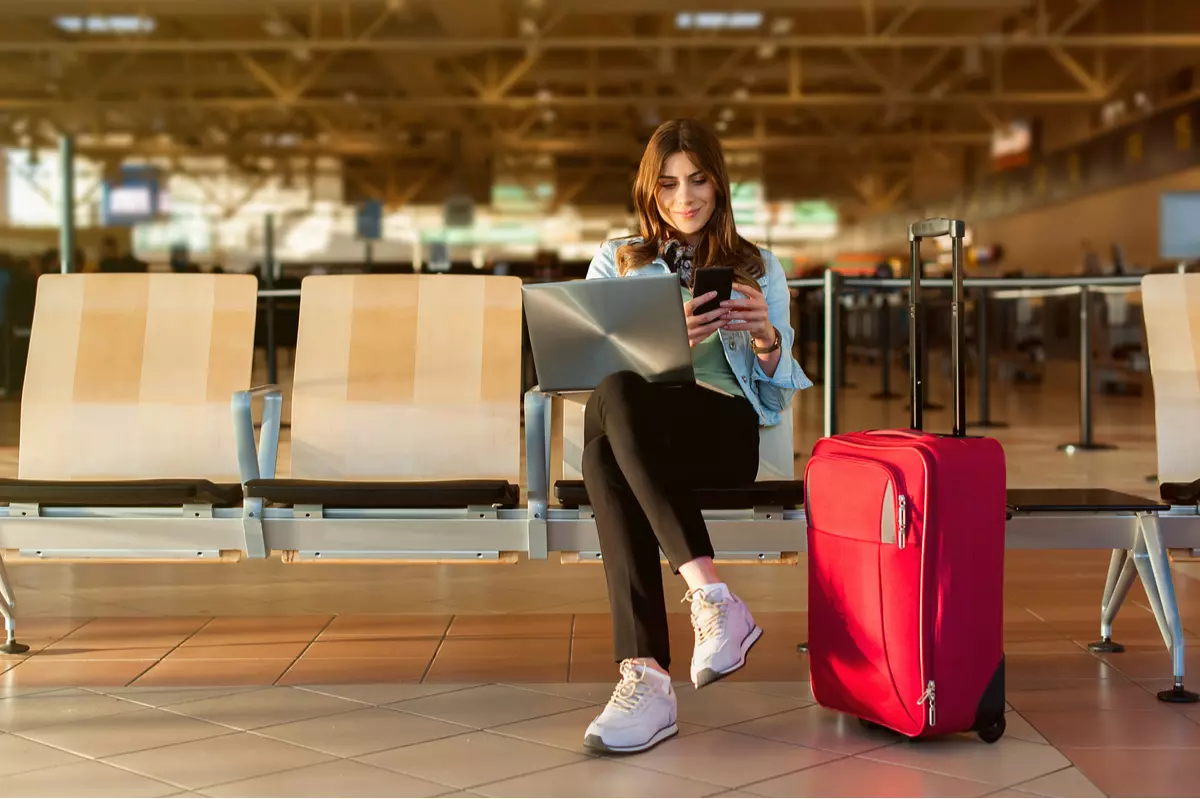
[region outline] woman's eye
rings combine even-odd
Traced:
[[[704,185],[707,181],[707,177],[699,177],[692,181],[693,185]]]
[[[660,183],[660,188],[666,190],[672,190],[677,187],[675,183],[662,182],[664,183]]]

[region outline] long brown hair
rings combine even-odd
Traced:
[[[729,179],[719,139],[707,126],[695,119],[677,119],[662,123],[653,134],[642,157],[633,189],[633,199],[638,216],[642,241],[623,245],[617,252],[618,273],[622,275],[651,263],[658,255],[661,244],[669,236],[682,237],[667,224],[658,210],[657,195],[659,180],[668,158],[677,153],[685,153],[714,187],[715,193],[713,214],[701,233],[692,261],[696,269],[712,266],[728,266],[734,269],[736,280],[755,281],[766,272],[760,249],[736,233],[733,217]]]

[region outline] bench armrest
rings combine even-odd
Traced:
[[[243,486],[251,479],[271,479],[275,477],[281,423],[282,393],[277,385],[265,385],[234,393],[231,403],[240,479]],[[252,400],[260,396],[263,401],[262,424],[257,445],[255,441],[252,408]]]
[[[530,518],[545,520],[549,501],[551,464],[551,441],[552,395],[541,392],[536,386],[527,392],[524,399],[525,415],[527,494]]]

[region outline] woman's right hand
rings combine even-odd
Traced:
[[[709,292],[684,303],[684,308],[690,346],[693,347],[702,342],[727,323],[727,309],[720,308],[704,314],[694,315],[694,309],[702,306],[717,296],[717,292]]]

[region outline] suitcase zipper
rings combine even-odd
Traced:
[[[907,530],[907,499],[905,495],[899,494],[897,499],[898,503],[897,515],[898,537],[898,549],[904,549],[906,544]]]
[[[928,724],[931,728],[936,726],[936,711],[935,680],[929,680],[924,694],[917,701],[918,705],[927,705]]]

